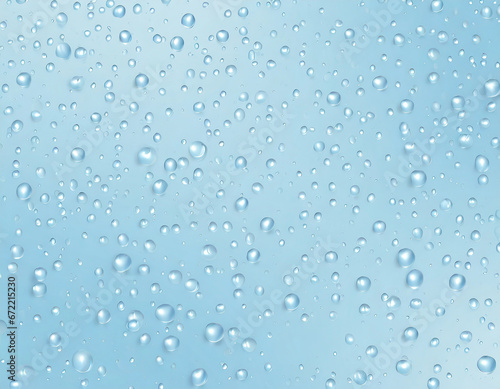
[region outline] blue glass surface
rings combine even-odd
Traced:
[[[497,1],[412,0],[318,1],[168,0],[130,1],[3,0],[0,6],[0,250],[2,265],[0,271],[0,388],[66,389],[303,388],[494,389],[500,387],[498,342],[500,245],[499,104],[500,88],[500,6]]]

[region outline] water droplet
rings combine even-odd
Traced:
[[[198,102],[193,105],[193,111],[197,113],[200,113],[204,111],[205,109],[205,104],[202,102]]]
[[[16,191],[17,197],[21,200],[27,200],[31,197],[32,193],[32,186],[27,183],[23,183],[19,185],[18,186]]]
[[[484,373],[490,374],[491,373],[495,370],[496,366],[496,360],[490,356],[483,356],[477,361],[477,366],[480,371]]]
[[[461,291],[465,286],[466,282],[466,278],[462,275],[458,274],[455,274],[450,277],[449,284],[449,286],[452,290],[457,291]]]
[[[93,359],[91,353],[86,350],[78,350],[73,356],[72,362],[74,369],[80,373],[85,373],[91,370],[93,362]]]
[[[260,259],[260,251],[254,248],[252,249],[250,249],[247,253],[247,261],[250,263],[257,263]]]
[[[235,203],[235,209],[240,212],[242,212],[246,210],[248,206],[248,201],[245,197],[241,197],[237,199]]]
[[[470,342],[472,339],[472,333],[469,331],[463,331],[460,335],[460,339],[465,342]]]
[[[222,43],[227,42],[227,41],[229,38],[229,33],[225,30],[221,30],[216,33],[217,42],[218,41]]]
[[[220,341],[223,337],[224,336],[224,332],[223,328],[220,324],[216,323],[211,323],[206,326],[205,331],[205,337],[208,341],[212,343],[216,343]]]
[[[144,321],[144,315],[139,311],[135,310],[131,312],[130,312],[128,316],[127,317],[126,327],[129,331],[133,332],[137,332],[141,327]]]
[[[358,291],[365,292],[369,290],[371,286],[371,279],[365,276],[362,276],[358,278],[356,282],[356,289],[357,287]]]
[[[173,50],[177,51],[181,51],[183,49],[184,45],[184,40],[183,38],[179,36],[176,36],[170,40],[170,46]]]
[[[354,373],[353,378],[354,382],[359,385],[363,385],[366,383],[367,379],[367,375],[363,370],[359,370]]]
[[[102,309],[97,312],[97,320],[99,324],[104,324],[108,323],[111,319],[111,313],[106,309]]]
[[[178,349],[178,348],[180,344],[180,340],[175,336],[169,336],[165,338],[163,343],[165,350],[169,352],[173,352]]]
[[[425,185],[427,178],[426,173],[420,170],[416,170],[412,172],[410,177],[412,186],[418,188],[419,188]]]
[[[155,314],[158,319],[159,320],[163,323],[169,323],[173,321],[174,320],[175,312],[174,308],[171,305],[167,304],[162,304],[156,308]]]
[[[11,251],[11,255],[13,259],[21,259],[24,255],[24,249],[22,246],[18,245],[12,245],[10,251]]]
[[[203,159],[205,156],[207,149],[206,145],[203,143],[199,141],[195,141],[190,145],[189,150],[191,156],[196,159]]]
[[[39,298],[44,296],[46,294],[47,290],[46,284],[42,283],[38,283],[34,285],[32,289],[34,297],[35,297]]]
[[[139,88],[145,88],[149,83],[149,78],[147,75],[140,73],[135,78],[135,85]]]
[[[382,234],[386,229],[386,223],[382,221],[378,220],[380,221],[376,221],[373,225],[373,232],[377,233],[378,234]]]
[[[197,387],[199,387],[205,385],[208,379],[208,375],[206,371],[202,368],[201,368],[194,370],[191,375],[191,380],[193,385]]]
[[[404,330],[403,337],[405,341],[416,341],[419,335],[419,334],[416,328],[412,327],[409,327]]]
[[[74,76],[70,81],[70,88],[73,90],[78,91],[82,90],[85,84],[85,80],[84,77],[80,76]]]
[[[11,126],[11,130],[16,133],[20,132],[23,128],[24,127],[24,123],[20,120],[16,120],[12,122]]]
[[[401,374],[404,375],[409,375],[411,372],[412,365],[411,364],[408,360],[401,360],[397,362],[396,367],[396,371]]]
[[[482,155],[478,155],[475,160],[475,167],[478,172],[482,173],[486,172],[489,168],[489,159]]]
[[[243,350],[250,353],[254,351],[256,351],[255,350],[257,346],[257,342],[252,338],[247,338],[243,340],[242,345]]]
[[[163,195],[166,191],[168,187],[168,185],[166,181],[162,179],[159,179],[153,183],[152,190],[155,195]]]
[[[330,92],[327,97],[327,103],[332,106],[337,106],[339,105],[341,101],[341,97],[340,93],[336,92]]]
[[[60,334],[58,333],[52,333],[49,337],[49,343],[51,347],[58,347],[62,342],[62,338]]]
[[[399,265],[404,268],[411,266],[414,263],[415,259],[415,255],[413,251],[411,249],[405,248],[406,249],[401,249],[398,253],[397,260]]]
[[[432,12],[437,13],[441,12],[443,8],[443,1],[441,0],[433,0],[431,3],[431,8]]]
[[[62,43],[56,46],[56,56],[60,58],[67,59],[70,57],[71,53],[71,47],[66,43]]]
[[[118,17],[116,18],[121,18],[125,16],[126,12],[125,6],[119,5],[113,9],[113,16]]]
[[[272,230],[274,226],[274,220],[270,217],[266,217],[261,220],[260,225],[261,230],[265,232],[268,232]]]
[[[486,81],[484,86],[487,97],[493,98],[494,97],[498,96],[500,93],[500,83],[498,80],[494,79],[489,79],[491,80]]]
[[[138,152],[137,157],[139,164],[146,166],[148,166],[153,165],[156,161],[156,151],[153,149],[149,147],[144,147]]]
[[[26,88],[30,86],[31,82],[31,76],[29,73],[23,72],[19,74],[16,79],[16,83],[20,86]]]
[[[428,389],[438,389],[440,385],[440,381],[436,378],[432,377],[434,378],[430,378],[427,382],[427,385]]]
[[[295,294],[291,293],[293,294],[289,294],[285,297],[284,302],[285,308],[290,311],[293,311],[297,309],[300,303],[300,301],[299,297]]]
[[[208,244],[209,245],[205,245],[202,250],[202,254],[205,258],[210,259],[214,258],[217,254],[217,249],[214,245]]]
[[[177,162],[172,158],[167,158],[164,162],[164,167],[165,171],[170,172],[174,172],[177,168]]]
[[[400,105],[401,111],[406,114],[408,114],[412,112],[414,108],[414,102],[408,99],[406,99],[402,101]]]
[[[422,272],[416,269],[415,269],[413,270],[412,270],[407,274],[406,281],[407,284],[410,288],[415,289],[419,288],[422,285],[423,281],[423,276]]]
[[[114,267],[117,272],[122,273],[127,271],[131,267],[132,261],[130,257],[126,254],[119,254],[114,258],[113,265]]]
[[[84,160],[85,156],[85,152],[82,148],[78,147],[75,147],[71,152],[71,159],[76,162],[80,162]]]
[[[181,23],[184,27],[188,28],[192,28],[195,24],[195,17],[194,15],[190,13],[187,13],[183,15],[181,19]]]
[[[131,33],[127,30],[122,30],[119,35],[119,38],[120,42],[125,43],[130,43],[132,39],[132,37]]]
[[[248,375],[248,374],[247,370],[243,369],[239,369],[236,373],[236,378],[240,381],[245,381],[247,379]]]
[[[372,85],[376,90],[381,91],[385,90],[386,89],[388,84],[387,79],[383,76],[378,76],[374,78],[372,82]]]

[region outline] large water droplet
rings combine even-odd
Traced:
[[[106,309],[102,309],[97,312],[97,320],[99,324],[104,324],[108,323],[111,319],[111,313]]]
[[[239,369],[236,373],[236,377],[239,381],[243,381],[247,379],[248,375],[248,373],[246,369]]]
[[[171,352],[177,350],[180,344],[180,340],[175,336],[169,336],[165,338],[163,344],[166,351]]]
[[[381,234],[386,231],[386,223],[383,221],[379,220],[374,223],[372,228],[374,233]]]
[[[489,168],[489,162],[488,158],[482,155],[478,155],[475,160],[475,167],[478,172],[482,173],[486,172]]]
[[[174,320],[175,312],[174,308],[171,305],[167,304],[162,304],[156,308],[155,314],[158,319],[159,320],[163,323],[169,323],[173,321]]]
[[[411,179],[411,183],[413,187],[419,188],[425,185],[427,178],[426,173],[420,170],[416,170],[411,173],[410,177]]]
[[[428,389],[438,389],[440,385],[440,380],[434,377],[432,378],[431,378],[427,381],[427,385]]]
[[[195,22],[195,17],[194,15],[190,13],[187,13],[183,15],[181,19],[181,23],[184,27],[188,28],[192,28],[194,26]]]
[[[388,84],[387,79],[383,76],[378,76],[373,79],[372,84],[375,89],[379,91],[382,91],[386,89]]]
[[[404,268],[411,266],[414,263],[415,259],[415,255],[413,251],[411,249],[405,248],[406,249],[401,249],[398,253],[397,260],[399,265]]]
[[[257,342],[252,338],[247,338],[243,340],[242,345],[243,350],[250,353],[254,351],[256,351],[255,350],[257,346]]]
[[[206,153],[207,148],[205,144],[199,141],[195,141],[190,145],[189,150],[191,156],[196,159],[203,159]]]
[[[64,42],[56,46],[56,56],[60,58],[67,59],[70,57],[71,53],[71,47],[66,43]]]
[[[149,166],[155,163],[156,159],[156,151],[153,149],[149,147],[145,147],[141,149],[140,149],[137,155],[138,163],[145,166]]]
[[[484,86],[486,95],[491,98],[498,96],[500,93],[500,83],[498,80],[494,79],[489,79],[491,80],[486,81]]]
[[[260,223],[260,227],[262,231],[267,232],[271,231],[274,226],[274,220],[270,217],[266,217],[262,219]]]
[[[247,261],[250,263],[257,263],[260,259],[260,251],[254,248],[252,249],[250,249],[247,253]]]
[[[83,76],[76,76],[71,79],[69,84],[71,89],[77,91],[78,91],[82,90],[85,84],[85,80]]]
[[[466,278],[462,275],[458,274],[455,274],[450,277],[449,283],[449,287],[453,290],[458,291],[462,290],[465,286],[466,282]]]
[[[406,341],[416,341],[418,338],[419,334],[417,329],[413,327],[409,327],[405,329],[403,335],[403,339]]]
[[[168,185],[166,181],[162,179],[159,179],[153,183],[152,190],[155,195],[163,195],[166,191],[168,187]]]
[[[135,78],[135,85],[139,88],[143,88],[147,86],[149,82],[149,78],[147,75],[140,73]]]
[[[17,197],[21,200],[26,200],[30,198],[32,194],[32,187],[27,183],[23,183],[19,185],[18,186],[16,191]]]
[[[235,209],[240,212],[242,212],[246,210],[248,206],[249,203],[247,198],[243,197],[241,197],[237,199],[235,203]]]
[[[220,30],[216,33],[216,37],[217,41],[221,42],[222,43],[227,42],[227,41],[229,38],[229,33],[225,30]]]
[[[26,88],[30,86],[31,82],[31,76],[29,73],[23,72],[19,74],[16,79],[16,83],[20,86]]]
[[[411,367],[412,367],[411,363],[407,360],[401,360],[397,362],[396,367],[396,371],[401,374],[403,375],[407,375],[411,373]]]
[[[300,301],[299,297],[295,294],[291,293],[293,294],[289,294],[285,297],[284,302],[285,308],[290,311],[293,311],[297,309],[300,303]]]
[[[363,385],[366,383],[367,379],[367,374],[363,370],[359,370],[354,373],[353,378],[354,382],[359,385]]]
[[[62,340],[62,338],[60,334],[58,333],[52,333],[49,337],[49,343],[51,347],[57,347],[61,344]]]
[[[92,355],[86,350],[79,350],[73,355],[72,362],[73,366],[75,370],[81,373],[85,373],[89,371],[92,367],[93,361]]]
[[[120,42],[124,43],[128,43],[131,42],[132,38],[132,37],[131,33],[127,30],[122,30],[119,35],[119,38]]]
[[[84,160],[85,156],[85,152],[83,148],[77,147],[71,151],[71,159],[75,162],[80,162]]]
[[[42,283],[38,283],[34,285],[32,289],[34,297],[38,297],[38,298],[42,297],[46,294],[47,290],[47,288],[46,284]]]
[[[327,96],[327,103],[333,106],[335,106],[339,105],[341,101],[341,97],[340,93],[336,92],[330,92]]]
[[[119,254],[114,258],[113,265],[114,267],[117,272],[122,273],[126,271],[131,267],[132,261],[130,257],[126,254]]]
[[[407,274],[406,281],[407,284],[410,288],[415,289],[419,288],[422,285],[423,281],[423,276],[422,272],[416,269],[415,269],[413,270],[412,270]]]
[[[179,36],[176,36],[170,40],[170,46],[173,50],[177,51],[181,51],[183,49],[184,45],[184,40],[183,38]]]
[[[216,323],[211,323],[206,326],[205,331],[205,336],[208,341],[212,343],[216,343],[220,341],[223,337],[224,336],[224,332],[223,328],[220,324]]]
[[[496,366],[496,360],[490,356],[483,356],[477,361],[477,366],[480,371],[484,373],[490,374],[491,373],[495,370]]]
[[[359,291],[364,292],[368,291],[369,290],[371,286],[371,279],[365,276],[362,276],[358,278],[356,282],[356,287]]]
[[[208,375],[206,371],[202,368],[201,368],[194,370],[191,375],[191,380],[193,385],[197,387],[199,387],[205,385],[208,379]]]

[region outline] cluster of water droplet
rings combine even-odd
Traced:
[[[18,274],[19,288],[29,293],[18,298],[24,346],[35,351],[20,356],[19,387],[24,379],[54,387],[141,387],[232,386],[235,381],[250,381],[253,387],[327,387],[363,386],[439,388],[444,381],[457,388],[480,379],[492,387],[500,382],[496,375],[495,307],[500,247],[499,169],[498,104],[500,93],[498,47],[500,5],[455,4],[451,1],[368,1],[337,4],[306,4],[296,1],[157,3],[78,2],[54,1],[47,5],[16,0],[0,5],[2,68],[2,215],[1,240],[9,245],[7,273]]]

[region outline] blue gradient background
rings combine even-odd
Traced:
[[[483,354],[498,359],[498,284],[500,228],[498,98],[484,88],[488,80],[499,80],[499,6],[494,2],[444,0],[441,12],[433,12],[431,1],[275,1],[271,3],[239,0],[144,2],[139,15],[127,1],[124,18],[113,17],[114,3],[101,1],[78,6],[68,0],[51,3],[3,1],[0,5],[1,120],[0,163],[1,291],[6,291],[9,273],[17,275],[17,382],[12,388],[190,388],[192,371],[202,367],[209,376],[205,388],[357,388],[361,370],[367,375],[365,387],[437,388],[428,379],[437,378],[441,388],[500,387],[499,370],[485,375],[476,365]],[[89,350],[94,360],[88,373],[78,373],[71,364],[77,350]],[[206,324],[219,322],[225,330],[224,339],[214,345],[205,339]],[[155,307],[163,303],[177,308],[173,323],[163,324],[155,316]],[[47,269],[45,296],[33,296],[34,269]],[[475,161],[479,154],[489,159],[488,183],[480,186]],[[121,252],[132,257],[132,267],[122,275],[113,269],[113,259]],[[405,270],[396,263],[397,253],[405,247],[415,252],[415,263]],[[157,158],[150,167],[139,164],[137,154],[142,147],[154,148]],[[140,311],[145,317],[138,332],[127,330],[127,317],[131,311]],[[170,174],[163,169],[165,158],[188,159],[189,165]],[[419,289],[408,288],[405,277],[411,269],[421,270],[424,280]],[[0,348],[2,389],[6,385],[6,335],[1,335]],[[199,140],[208,148],[203,159],[192,158],[188,147]],[[451,275],[464,274],[467,286],[460,292],[449,289]],[[421,188],[411,185],[410,172],[424,170],[428,181]],[[171,334],[179,338],[180,346],[175,352],[165,352],[162,341]],[[73,48],[68,60],[55,56],[56,46],[64,40]],[[292,292],[301,299],[298,309],[286,311],[283,298]],[[15,189],[23,182],[32,185],[31,199],[19,200]],[[160,178],[169,184],[164,196],[154,195],[151,185]],[[355,288],[359,276],[370,277],[371,289],[363,293]],[[111,322],[100,326],[95,315],[102,307],[111,313]],[[417,341],[403,341],[402,334],[408,326],[419,329]],[[24,89],[15,82],[21,71],[31,73],[31,84]],[[71,162],[70,153],[77,146],[86,149],[84,161]],[[197,18],[193,28],[187,29],[179,21],[188,11]],[[377,91],[371,83],[377,75],[387,78],[387,90]],[[169,40],[181,35],[185,43],[181,52],[172,51]],[[397,361],[411,360],[410,375],[396,372]],[[140,72],[150,77],[147,88],[138,88],[133,81]],[[268,233],[259,228],[263,217],[273,217],[275,227]],[[341,104],[332,107],[326,100],[331,90],[341,94]],[[248,209],[239,213],[234,204],[240,196],[249,199]],[[247,262],[247,252],[254,247],[260,251],[259,263]],[[69,83],[74,76],[84,77],[84,88],[75,91]],[[64,345],[51,348],[48,336],[61,333]],[[241,346],[247,337],[256,340],[256,350],[248,352]],[[122,29],[131,31],[132,41],[124,45],[118,38]],[[402,112],[401,102],[407,98],[415,104],[412,113]],[[376,234],[372,226],[379,219],[387,224],[384,233]],[[221,29],[230,33],[227,43],[218,42],[215,34]],[[11,247],[16,245],[25,249],[22,258],[14,260]],[[397,295],[402,306],[389,309],[386,299]],[[169,272],[181,271],[182,283],[170,282]],[[465,105],[454,110],[451,99],[462,95]],[[239,155],[248,160],[245,170],[234,167]],[[232,281],[235,274],[243,274],[246,280],[240,288]],[[192,293],[184,283],[195,279],[200,287]],[[230,339],[228,332],[233,326],[241,331],[238,339]],[[5,329],[6,296],[2,300],[2,333]],[[127,233],[129,244],[122,248],[116,238]],[[87,49],[85,58],[74,58],[78,46]],[[11,130],[15,119],[24,122],[21,132]],[[218,251],[211,257],[202,253],[207,244]],[[324,261],[329,251],[337,252],[337,262]],[[364,352],[371,345],[379,349],[376,358]],[[241,382],[235,372],[244,368],[249,376]],[[464,330],[473,333],[469,343],[459,337]],[[150,334],[150,344],[140,345],[140,335]],[[202,101],[206,110],[197,114],[192,107]],[[361,303],[371,306],[368,315],[359,313]],[[420,309],[410,308],[411,299],[421,299]],[[394,44],[396,33],[405,36],[403,45]],[[234,111],[245,110],[245,119],[238,122]],[[67,24],[57,23],[60,12],[67,14]],[[231,64],[238,69],[232,77],[224,70]],[[149,265],[149,274],[138,274],[141,264]],[[429,49],[439,49],[439,58],[429,58]],[[193,171],[203,169],[203,179],[196,181]],[[246,18],[237,15],[241,6],[249,9]],[[428,81],[432,71],[440,75],[437,83]],[[107,92],[115,93],[115,102],[105,102]],[[251,189],[255,182],[264,187],[258,194]],[[476,310],[469,306],[473,297],[480,302]],[[99,123],[91,120],[93,112],[102,115]],[[432,338],[439,338],[439,347],[429,346]],[[45,205],[40,198],[46,192],[51,200]],[[255,293],[257,285],[265,288],[262,297]],[[265,102],[256,98],[261,90],[266,92]],[[86,193],[87,202],[78,202],[80,192]],[[148,251],[147,242],[153,241],[156,249]],[[155,44],[155,33],[164,38]],[[137,102],[137,113],[128,107]]]

